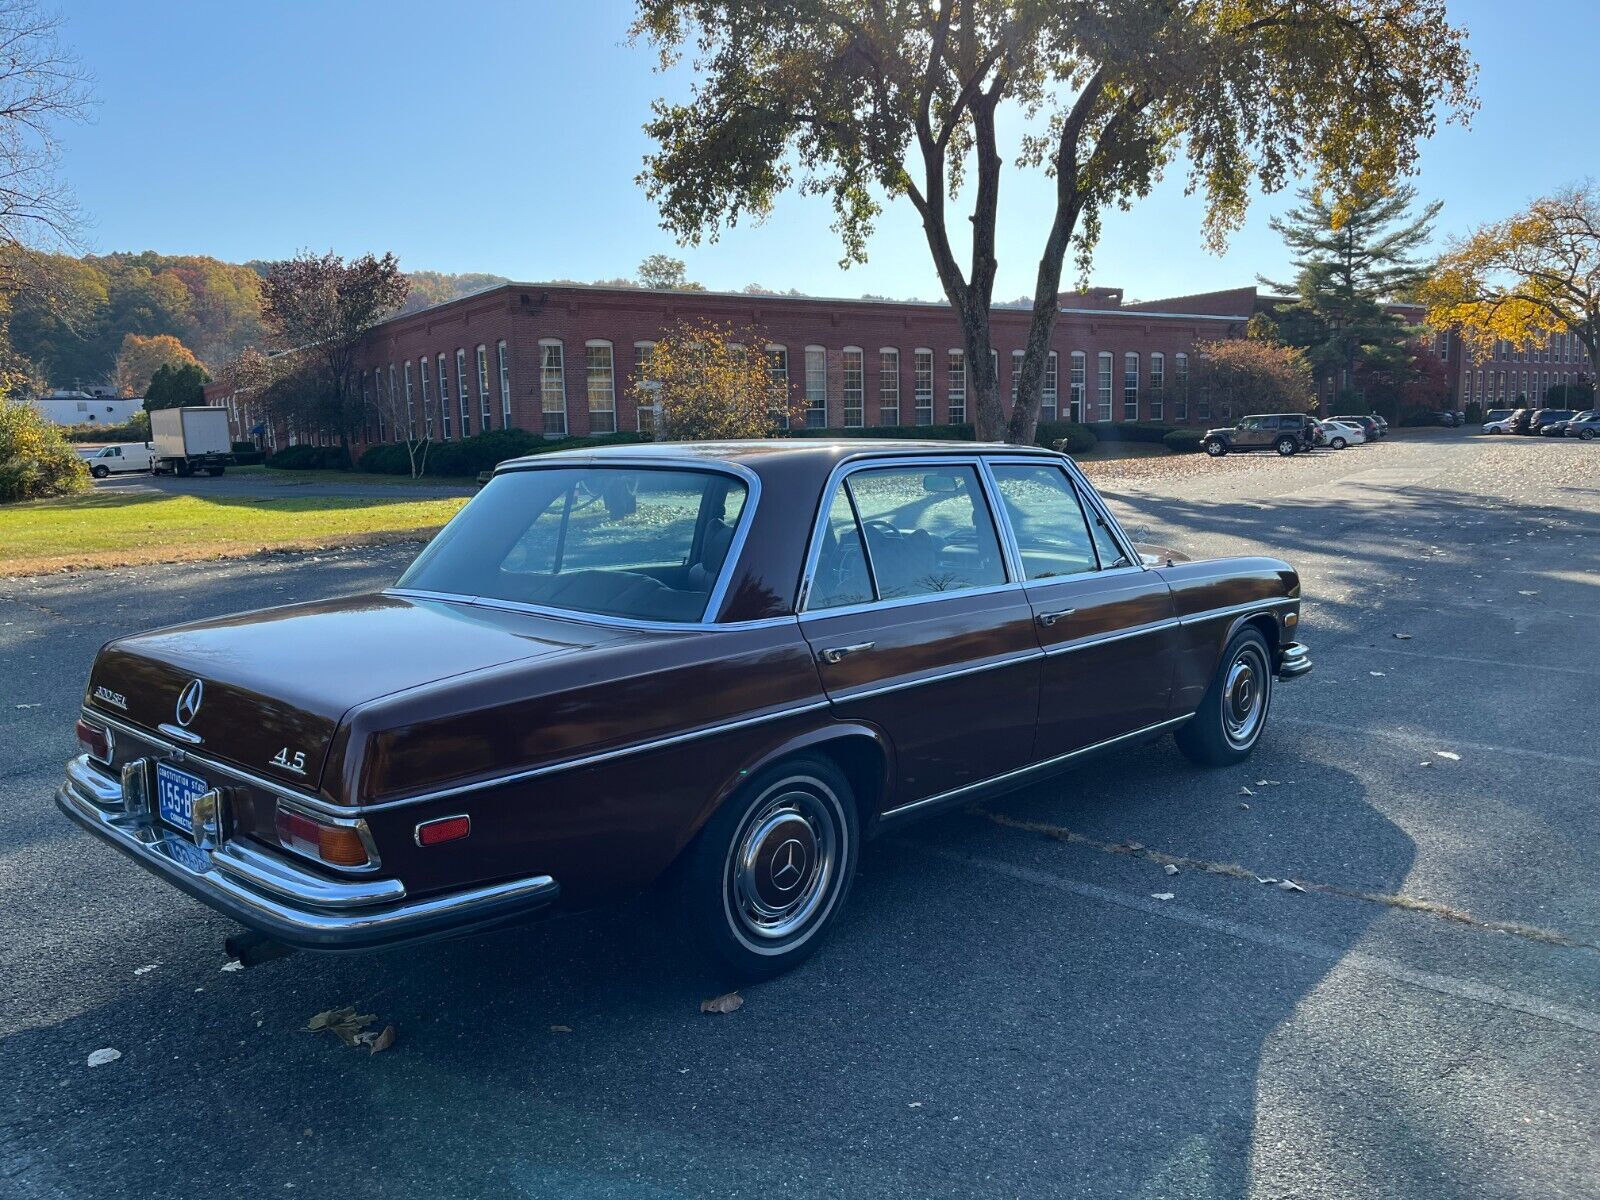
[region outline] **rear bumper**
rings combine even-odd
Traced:
[[[1309,673],[1312,669],[1312,664],[1307,647],[1303,643],[1291,642],[1281,648],[1277,655],[1276,674],[1280,680],[1292,679]]]
[[[368,950],[481,931],[521,921],[556,903],[560,887],[549,875],[532,877],[423,898],[409,898],[402,882],[395,879],[332,880],[306,872],[287,858],[236,840],[201,849],[126,803],[120,779],[84,755],[67,763],[66,778],[54,796],[58,808],[76,823],[186,893],[271,940],[299,949],[322,951]]]

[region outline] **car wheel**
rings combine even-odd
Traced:
[[[1192,719],[1178,729],[1174,737],[1182,753],[1201,765],[1222,766],[1243,760],[1252,753],[1264,729],[1272,698],[1273,682],[1269,649],[1265,637],[1253,626],[1245,626],[1228,642],[1218,670]]]
[[[1275,449],[1280,456],[1288,457],[1293,455],[1297,452],[1298,448],[1297,442],[1292,437],[1281,437],[1275,444]]]
[[[1491,428],[1488,432],[1492,435],[1499,435],[1505,432],[1502,428]]]
[[[1585,429],[1578,434],[1580,440],[1587,441],[1592,441],[1596,436],[1596,432],[1592,429]]]
[[[91,474],[94,479],[103,479],[108,477],[110,473],[108,467],[97,465],[91,469]]]
[[[1219,439],[1207,439],[1204,444],[1205,453],[1213,457],[1219,457],[1224,456],[1227,452],[1227,447],[1225,443]]]
[[[764,771],[739,789],[709,820],[685,854],[678,871],[679,911],[687,923],[689,934],[711,961],[738,982],[767,978],[789,970],[808,957],[842,907],[858,862],[859,826],[851,784],[831,761],[810,755],[788,759]]]
[[[1330,443],[1332,447],[1337,450],[1341,450],[1347,447],[1347,441],[1341,437],[1335,437]]]

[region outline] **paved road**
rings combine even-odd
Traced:
[[[1120,512],[1162,541],[1199,554],[1264,547],[1301,566],[1316,672],[1279,692],[1269,736],[1249,765],[1203,773],[1163,742],[874,844],[838,934],[798,973],[754,989],[732,1017],[697,1013],[710,984],[676,953],[649,905],[400,954],[338,960],[298,956],[239,973],[221,972],[227,924],[68,828],[49,805],[85,669],[102,639],[159,622],[382,585],[404,556],[372,551],[250,564],[161,567],[0,585],[0,1196],[1058,1195],[1092,1197],[1594,1197],[1600,1177],[1600,836],[1595,819],[1600,590],[1600,451],[1460,436],[1287,461],[1228,459],[1212,474],[1102,476]],[[398,1045],[374,1059],[297,1030],[313,1012],[347,1002],[399,1026]],[[1312,890],[1289,892],[1254,878],[1295,877]],[[1150,851],[1193,861],[1168,877]],[[100,1046],[123,1052],[111,1066],[84,1066]]]
[[[239,497],[282,497],[286,494],[297,496],[378,498],[395,500],[445,498],[469,495],[476,489],[459,485],[368,482],[372,477],[353,472],[348,481],[327,481],[323,478],[297,479],[293,472],[232,470],[220,477],[196,476],[185,478],[170,475],[120,474],[93,482],[96,492],[124,494],[156,493],[161,494]]]

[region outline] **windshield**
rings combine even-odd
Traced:
[[[746,485],[732,475],[705,470],[586,466],[569,468],[539,468],[500,474],[434,539],[398,581],[401,588],[525,603],[588,613],[664,622],[698,622],[706,617],[712,589],[719,578],[748,495]]]

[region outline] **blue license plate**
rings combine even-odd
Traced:
[[[189,835],[193,834],[193,809],[195,800],[212,789],[203,779],[175,768],[163,762],[158,762],[156,774],[159,818],[166,824]]]

